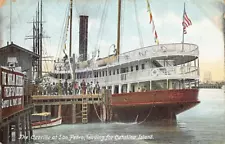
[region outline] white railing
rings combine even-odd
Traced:
[[[174,56],[189,56],[198,57],[199,55],[199,51],[198,46],[194,44],[190,44],[184,43],[185,44],[178,43],[174,44],[164,44],[146,47],[138,49],[124,53],[119,56],[119,61],[116,60],[116,61],[109,65],[119,65],[127,63],[134,61],[138,61],[146,59],[161,57]],[[92,69],[103,69],[108,67],[106,66],[99,68],[93,68],[80,69],[76,69],[76,72],[83,72],[88,71]]]
[[[199,50],[197,45],[184,43],[185,44],[178,43],[180,44],[165,44],[146,47],[121,54],[119,57],[119,62],[117,61],[113,64],[121,64],[126,63],[132,61],[136,61],[148,58],[153,58],[165,56],[174,56],[178,55],[187,56],[198,56],[199,54]]]
[[[89,83],[91,82],[91,81],[95,83],[98,81],[101,86],[110,85],[120,84],[131,83],[141,82],[148,81],[153,81],[171,79],[195,79],[199,78],[198,72],[198,68],[193,66],[175,66],[173,67],[169,67],[155,68],[142,70],[115,75],[108,76],[95,78],[89,78],[84,80]],[[84,79],[79,79],[76,81],[80,82]]]

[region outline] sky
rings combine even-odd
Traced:
[[[160,44],[171,43],[180,43],[182,40],[182,21],[184,1],[186,4],[186,12],[192,22],[192,26],[187,28],[187,33],[185,36],[185,42],[197,44],[200,50],[200,73],[202,80],[206,71],[210,71],[212,74],[212,79],[217,81],[224,79],[224,47],[222,25],[221,18],[223,10],[222,0],[169,0],[150,0],[151,9],[155,26]],[[112,44],[116,44],[117,14],[117,0],[75,0],[73,15],[73,35],[72,50],[74,53],[78,53],[79,44],[79,32],[78,28],[79,24],[79,15],[84,14],[89,16],[88,52],[90,57],[95,48],[100,49],[100,56],[103,57],[114,51],[109,48]],[[152,26],[149,22],[149,16],[147,9],[146,0],[136,0],[137,13],[135,13],[135,5],[134,0],[124,0],[122,4],[122,17],[121,52],[126,52],[141,47],[140,41],[142,40],[145,46],[155,45],[154,40],[154,36],[152,32]],[[68,8],[69,0],[43,0],[43,19],[45,22],[43,26],[45,36],[51,38],[46,38],[43,40],[44,48],[44,54],[56,57],[62,55],[62,51],[64,40],[62,40],[63,35],[64,21]],[[20,45],[32,51],[32,40],[25,40],[26,36],[32,35],[32,23],[27,23],[32,21],[36,12],[38,0],[26,0],[20,1],[18,0],[12,4],[12,41],[16,44]],[[9,1],[7,1],[0,9],[2,18],[0,22],[1,24],[2,39],[3,47],[9,40],[9,28],[10,20]],[[138,24],[140,32],[142,36],[139,36],[138,31]],[[44,69],[50,69],[49,66],[45,65]],[[136,20],[138,17],[138,23]]]

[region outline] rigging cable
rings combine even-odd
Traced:
[[[14,21],[17,21],[18,20],[20,24],[22,24],[21,21],[21,17],[19,17],[23,14],[25,14],[23,13],[29,11],[29,10],[33,5],[39,3],[37,2],[35,3],[31,3],[30,6],[29,4],[27,8],[24,8],[22,12],[18,13],[18,10],[15,3],[16,14],[17,14],[16,20],[12,20]],[[7,16],[5,16],[2,20],[6,19],[7,18],[9,17]],[[10,26],[10,21],[6,26],[8,27],[9,24]],[[17,33],[14,33],[14,35],[15,37]],[[22,29],[19,29],[19,31],[22,31]],[[13,18],[13,15],[12,16]]]
[[[68,36],[68,33],[70,21],[70,14],[68,14],[64,29],[64,35],[62,43],[60,53],[61,51],[61,49],[66,56],[66,51],[65,53],[66,48],[66,44]],[[61,54],[60,57],[62,56]]]
[[[97,42],[95,48],[94,52],[95,50],[95,56],[97,54],[97,50],[99,49],[101,41],[99,40],[103,37],[102,36],[104,29],[104,25],[107,13],[106,13],[108,8],[108,4],[109,0],[105,0],[105,2],[103,12],[101,18],[100,26],[99,31],[97,37]]]
[[[144,47],[144,44],[142,34],[140,28],[140,23],[138,17],[137,5],[136,0],[134,0],[134,1],[135,15],[136,19],[138,32],[139,36],[140,47]]]
[[[57,56],[58,58],[60,54],[59,54],[62,48],[62,44],[63,46],[62,42],[63,44],[65,29],[66,21],[68,17],[69,5],[68,6],[65,12],[65,15],[63,23],[61,30],[60,39],[58,45],[58,47],[56,55],[54,59],[56,59]]]

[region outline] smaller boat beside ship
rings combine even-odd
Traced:
[[[32,127],[33,129],[44,128],[55,126],[60,125],[62,122],[62,118],[60,117],[55,118],[51,118],[51,113],[49,112],[44,112],[40,113],[36,113],[32,114],[32,119],[31,117],[32,123]]]

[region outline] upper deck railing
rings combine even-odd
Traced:
[[[119,61],[115,61],[115,62],[111,64],[120,64],[127,63],[133,61],[138,61],[143,59],[152,58],[162,57],[169,56],[176,56],[180,55],[185,56],[198,56],[199,54],[199,50],[197,45],[193,44],[184,43],[184,44],[179,43],[175,43],[173,44],[164,44],[151,46],[138,49],[124,53],[123,52],[120,56],[119,54]]]
[[[88,67],[79,69],[78,67],[75,72],[79,72],[90,71],[94,69],[96,70],[98,69],[102,69],[116,65],[119,65],[135,61],[138,61],[151,58],[159,58],[171,56],[189,56],[198,57],[199,55],[199,50],[198,46],[194,44],[184,43],[185,44],[179,43],[175,43],[171,44],[165,44],[150,46],[137,49],[127,52],[123,53],[119,55],[119,61],[115,59],[113,62],[105,62],[109,64],[107,66],[99,67]],[[66,69],[58,70],[58,69],[53,72],[61,74],[66,73],[70,73],[70,70],[64,70]]]

